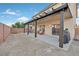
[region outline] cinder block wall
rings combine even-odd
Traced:
[[[0,24],[0,43],[3,42],[3,24]]]
[[[9,26],[5,25],[4,26],[4,42],[8,36],[9,36],[11,32],[11,28]]]
[[[11,28],[11,33],[22,33],[27,32],[27,29],[21,28]]]
[[[4,24],[0,23],[0,43],[4,42],[4,40],[5,42],[10,33],[10,27]]]

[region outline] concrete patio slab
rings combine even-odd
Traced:
[[[59,36],[55,35],[50,36],[48,35],[40,35],[38,34],[36,38],[34,37],[34,33],[29,33],[29,35],[26,34],[26,36],[33,38],[33,39],[38,39],[42,41],[52,45],[58,48],[61,49],[68,50],[70,45],[72,42],[72,40],[69,40],[71,41],[67,44],[65,44],[64,43],[63,48],[60,48],[59,45]]]

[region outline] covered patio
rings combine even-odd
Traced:
[[[70,10],[68,6],[68,4],[64,3],[60,3],[62,4],[52,4],[46,9],[40,12],[34,16],[33,15],[33,20],[32,20],[24,24],[27,25],[28,30],[26,34],[31,37],[37,39],[41,40],[48,43],[53,45],[59,48],[59,47],[67,49],[72,41],[71,39],[70,42],[67,44],[62,43],[64,42],[64,30],[69,27],[66,27],[67,24],[64,22],[68,21],[68,19],[72,18],[72,15]],[[55,32],[51,29],[54,27],[55,27]],[[39,32],[40,31],[42,32]]]

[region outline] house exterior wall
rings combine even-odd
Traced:
[[[71,39],[74,39],[75,33],[76,20],[76,15],[77,17],[76,11],[77,13],[76,4],[77,3],[69,3],[68,5],[70,9],[72,16],[72,18],[65,20],[65,27],[68,27],[70,32]]]
[[[37,25],[45,25],[45,33],[46,35],[50,35],[51,37],[52,33],[52,25],[55,24],[59,24],[59,20],[54,18],[50,19],[48,18],[50,17],[44,19],[46,19],[49,21],[43,21],[39,24]],[[53,15],[49,16],[51,17],[55,16]]]
[[[55,24],[59,24],[59,20],[53,18],[52,21],[46,23],[45,28],[46,26],[45,30],[46,29],[45,33],[46,35],[50,35],[51,37],[52,33],[52,25]]]

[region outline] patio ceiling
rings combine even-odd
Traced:
[[[60,21],[60,14],[59,16],[60,12],[58,12],[58,13],[50,15],[50,16],[43,18],[38,20],[38,24],[42,23],[40,24],[45,23],[51,23],[52,22],[53,23],[54,21],[54,25],[57,20],[59,25]],[[72,17],[70,12],[69,9],[68,7],[65,11],[64,16],[65,14],[64,19],[71,18]],[[61,10],[61,12],[62,12],[62,11]]]

